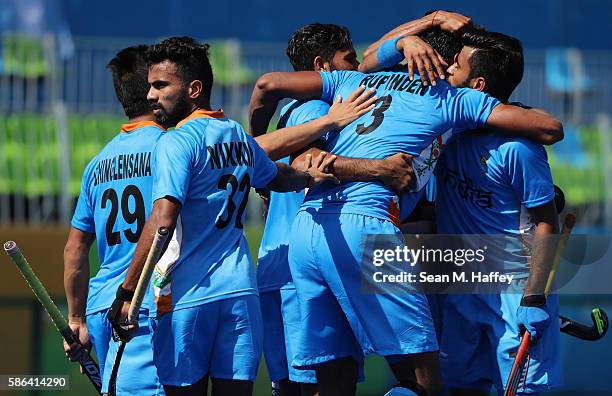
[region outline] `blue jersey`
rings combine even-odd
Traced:
[[[294,219],[304,199],[304,191],[283,193],[271,192],[268,214],[258,256],[257,279],[259,290],[264,291],[278,290],[284,285],[292,281],[287,260],[289,233]],[[298,125],[311,121],[327,114],[330,106],[325,102],[316,100],[305,102],[292,101],[281,109],[281,117],[277,129]],[[287,157],[278,162],[289,164],[289,158]]]
[[[154,275],[158,314],[181,308],[191,307],[218,300],[250,294],[257,294],[254,269],[243,232],[244,216],[250,187],[264,187],[276,176],[277,167],[238,123],[225,117],[222,111],[215,112],[198,110],[178,124],[177,129],[161,138],[154,154],[155,171],[154,176],[153,200],[168,197],[177,201],[182,205],[173,238],[168,248],[169,252],[157,264]]]
[[[496,234],[519,235],[519,237],[508,237],[501,239],[488,249],[487,256],[497,265],[503,265],[506,272],[515,274],[516,278],[527,279],[528,273],[525,269],[530,257],[530,247],[535,228],[535,223],[526,210],[551,202],[554,198],[553,182],[545,150],[542,146],[526,139],[509,137],[489,132],[478,131],[454,137],[449,141],[445,150],[442,154],[436,171],[437,193],[436,205],[437,231],[441,234]]]
[[[359,86],[374,88],[378,97],[374,110],[365,114],[328,139],[325,149],[338,155],[359,158],[382,159],[397,153],[402,152],[418,156],[427,150],[438,137],[484,126],[488,117],[499,101],[483,93],[469,89],[456,89],[441,80],[436,86],[424,86],[417,77],[410,81],[406,72],[383,72],[368,74],[350,71],[335,71],[330,73],[321,73],[323,84],[322,101],[331,102],[338,94],[347,97]],[[310,189],[303,206],[317,209],[321,213],[349,213],[366,215],[399,223],[400,217],[398,198],[394,192],[379,182],[352,182],[334,186],[328,183]],[[418,183],[424,185],[435,165],[435,161],[430,161],[419,177],[424,180]],[[405,206],[415,205],[421,195],[416,193],[402,199],[407,199]]]
[[[436,207],[438,223],[438,234],[516,234],[529,232],[533,227],[533,223],[527,215],[526,209],[536,207],[547,203],[554,199],[554,187],[545,149],[541,145],[522,138],[514,138],[490,132],[478,131],[454,137],[448,143],[440,159],[436,172],[437,192]]]
[[[99,272],[90,281],[86,311],[88,315],[110,307],[114,299],[118,286],[124,279],[140,235],[152,207],[151,195],[152,191],[152,153],[157,142],[163,134],[163,129],[152,121],[127,124],[122,126],[122,132],[112,139],[94,159],[85,168],[79,197],[71,225],[82,231],[96,234],[98,253],[100,264]],[[151,292],[144,299],[142,306],[154,314],[155,308]]]

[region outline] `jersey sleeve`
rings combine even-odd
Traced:
[[[333,71],[331,72],[322,72],[320,73],[322,80],[322,93],[321,100],[322,100],[328,103],[333,103],[334,99],[335,98],[340,87],[346,80],[350,78],[352,71]]]
[[[554,199],[555,194],[553,180],[546,152],[543,146],[527,141],[518,140],[504,144],[503,159],[507,176],[512,187],[522,204],[527,208],[533,208],[547,203]]]
[[[485,126],[487,120],[494,108],[501,103],[499,100],[477,90],[466,88],[449,88],[447,99],[448,99],[448,114],[453,129],[453,133],[477,129]]]
[[[195,159],[196,144],[183,135],[178,130],[171,133],[164,134],[160,139],[154,151],[154,173],[152,195],[153,202],[158,199],[166,197],[171,197],[177,200],[183,205],[187,197],[191,175]]]
[[[269,159],[269,158],[253,138],[247,135],[248,144],[252,148],[254,159],[253,157],[254,165],[253,176],[251,184],[254,188],[262,188],[268,185],[277,175],[278,169],[275,163]]]
[[[93,171],[95,159],[87,166],[82,177],[81,186],[77,203],[71,222],[71,226],[84,232],[95,233],[94,208],[94,204],[91,199],[89,187],[93,185],[90,179]]]

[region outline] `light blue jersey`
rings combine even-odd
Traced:
[[[382,159],[402,151],[417,156],[425,152],[439,136],[449,136],[455,133],[484,126],[488,117],[499,101],[483,93],[469,89],[456,89],[441,80],[436,86],[423,86],[419,79],[409,80],[407,72],[383,72],[368,74],[350,71],[336,71],[329,73],[321,73],[323,81],[322,101],[330,102],[339,95],[346,98],[359,86],[374,88],[378,97],[375,109],[363,115],[328,140],[325,149],[338,155],[359,158]],[[398,196],[380,182],[354,182],[333,186],[329,183],[312,188],[306,197],[303,208],[315,208],[321,213],[349,213],[366,215],[391,221],[395,224],[399,224]],[[435,160],[424,167],[417,175],[419,185],[424,185],[431,174],[435,165]],[[414,194],[414,206],[421,195]]]
[[[99,272],[90,281],[86,311],[87,315],[109,308],[115,298],[116,290],[125,277],[141,232],[152,208],[151,195],[152,191],[153,171],[152,155],[154,148],[164,131],[160,126],[151,121],[126,124],[122,126],[122,132],[110,141],[103,149],[87,166],[83,175],[81,189],[74,215],[71,223],[73,227],[82,231],[96,234],[98,253],[100,264]],[[143,309],[149,309],[152,315],[156,314],[152,293],[148,293],[143,302]]]
[[[476,131],[451,138],[440,158],[436,172],[437,192],[436,206],[438,234],[523,234],[533,231],[534,224],[527,214],[527,209],[545,204],[553,200],[555,195],[552,177],[545,150],[542,146],[524,138],[514,138],[486,131]]]
[[[304,191],[283,193],[271,192],[269,208],[258,256],[257,277],[258,287],[261,292],[278,290],[284,285],[291,282],[291,278],[287,260],[289,233],[294,219],[304,199]],[[327,114],[330,106],[325,102],[317,100],[302,102],[294,100],[281,109],[281,117],[276,129],[299,125],[311,121]],[[287,157],[279,161],[289,165],[289,158]]]
[[[526,279],[528,274],[525,270],[529,258],[529,249],[523,249],[523,243],[529,240],[535,230],[535,224],[528,214],[527,209],[547,204],[554,199],[553,182],[544,147],[523,138],[513,138],[485,131],[475,131],[453,137],[447,144],[436,169],[436,209],[438,234],[495,234],[520,235],[520,238],[511,237],[493,253],[490,245],[488,255],[503,258],[506,271],[516,268],[517,276]],[[491,387],[496,387],[498,394],[502,394],[520,342],[516,313],[521,299],[521,293],[447,295],[442,306],[441,365],[445,386],[453,388],[475,389],[488,394]],[[558,324],[556,320],[551,320],[538,343],[532,347],[525,383],[520,389],[527,393],[543,392],[562,383],[562,373]],[[558,300],[552,295],[548,297],[547,308],[552,318],[558,317]]]
[[[244,216],[250,187],[264,187],[276,176],[277,167],[238,123],[225,117],[222,111],[215,112],[198,110],[178,124],[176,130],[161,139],[154,154],[156,170],[154,176],[153,201],[167,197],[178,201],[182,206],[172,240],[164,257],[158,262],[154,275],[154,281],[159,315],[176,309],[193,307],[209,302],[257,293],[252,261],[243,232]]]

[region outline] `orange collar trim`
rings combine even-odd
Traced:
[[[196,110],[187,117],[181,121],[175,126],[178,128],[186,122],[192,119],[199,118],[226,118],[222,109],[212,111],[199,109]]]
[[[130,132],[137,129],[148,126],[155,126],[165,131],[166,129],[160,125],[153,121],[141,121],[137,122],[122,124],[121,127],[121,131],[124,132]]]

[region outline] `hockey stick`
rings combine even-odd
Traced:
[[[606,333],[609,325],[607,316],[604,310],[599,308],[593,308],[591,316],[594,325],[585,325],[560,315],[559,317],[560,323],[560,331],[567,334],[583,340],[594,341],[603,337]],[[562,212],[565,207],[565,196],[563,190],[556,185],[554,185],[555,193],[554,199],[558,215]],[[549,283],[552,284],[552,274],[549,278]]]
[[[11,259],[17,266],[22,275],[49,316],[57,329],[66,342],[70,345],[74,343],[80,344],[78,339],[70,328],[68,323],[60,311],[51,298],[39,279],[35,274],[27,261],[14,241],[9,241],[4,244],[4,249]],[[79,364],[98,393],[101,394],[101,389],[102,385],[99,366],[91,357],[88,351],[87,353],[81,353],[79,359]]]
[[[525,330],[523,336],[507,381],[505,390],[503,396],[515,396],[522,376],[525,365],[529,359],[530,341],[530,333]],[[576,217],[573,213],[568,213],[565,218],[561,235],[554,259],[552,268],[548,280],[545,291],[545,295],[548,295],[552,286],[552,281],[556,273],[561,256],[568,238],[575,224]],[[525,372],[525,381],[527,372]]]
[[[605,336],[609,325],[608,318],[604,310],[600,308],[594,308],[591,313],[591,318],[594,325],[585,325],[563,316],[559,315],[560,323],[560,330],[564,333],[583,340],[592,341],[598,340]]]
[[[157,230],[140,276],[133,296],[130,305],[128,313],[128,323],[132,324],[138,322],[139,310],[149,285],[152,273],[157,262],[158,261],[167,238],[169,234],[169,229],[162,227]],[[116,356],[113,365],[109,382],[108,396],[116,396],[116,384],[120,362],[126,345],[126,341],[120,340]]]

